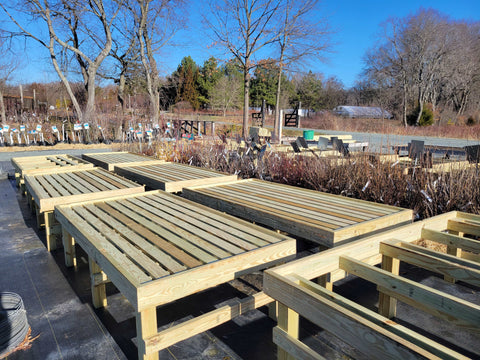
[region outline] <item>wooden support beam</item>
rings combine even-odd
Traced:
[[[450,246],[455,246],[463,250],[478,253],[480,253],[480,241],[472,239],[467,238],[453,234],[430,229],[423,228],[421,232],[421,238],[433,241]]]
[[[471,284],[475,286],[480,286],[480,264],[451,255],[437,252],[426,248],[405,242],[390,241],[380,243],[380,252],[385,256],[389,256],[419,267]]]
[[[354,347],[369,358],[383,360],[388,358],[403,359],[418,359],[418,355],[432,358],[426,351],[399,336],[388,331],[346,308],[337,304],[328,297],[323,297],[312,292],[306,291],[302,285],[277,274],[271,269],[264,272],[264,291],[270,296],[300,314],[306,317],[312,322]],[[315,284],[311,283],[324,291],[328,291]]]
[[[339,262],[339,267],[347,272],[377,284],[383,292],[398,299],[399,300],[440,318],[447,320],[471,331],[478,332],[480,328],[480,305],[474,304],[451,295],[390,273],[384,270],[365,264],[360,261],[350,257],[340,257]]]
[[[288,333],[277,326],[273,328],[273,342],[277,345],[279,349],[286,352],[291,355],[294,359],[313,360],[326,360],[326,358],[322,356],[310,348],[299,340],[289,335]]]
[[[68,267],[74,267],[76,266],[76,262],[75,243],[74,239],[62,226],[62,236],[64,251],[65,261],[65,265]]]
[[[149,337],[153,335],[157,334],[157,320],[156,307],[151,307],[137,313],[136,318],[138,357],[139,360],[158,360],[159,357],[158,352],[153,352],[147,355],[145,340]]]
[[[278,325],[279,329],[283,330],[289,337],[293,339],[298,340],[299,332],[299,316],[296,312],[289,308],[285,305],[279,302],[278,305]],[[295,358],[285,350],[279,347],[277,351],[277,356],[278,360],[294,360]]]
[[[389,296],[388,294],[384,293],[379,290],[379,303],[378,308],[381,315],[389,319],[395,318],[396,314],[396,310],[397,300],[393,297]],[[383,255],[381,265],[383,270],[387,271],[395,275],[399,274],[400,261],[394,257]]]
[[[480,236],[480,225],[479,223],[475,221],[471,221],[467,219],[468,220],[449,220],[447,224],[447,229],[453,231],[476,236]]]
[[[379,326],[387,331],[399,336],[409,342],[427,351],[429,355],[421,354],[428,358],[436,356],[442,359],[448,359],[452,360],[466,357],[452,350],[447,347],[437,343],[426,337],[385,317],[338,294],[328,290],[311,281],[297,275],[292,275],[291,278],[307,290],[333,302],[338,305],[354,313]]]
[[[150,354],[168,347],[176,343],[213,328],[257,308],[271,303],[272,299],[264,293],[260,292],[252,296],[240,300],[236,303],[223,306],[219,308],[197,317],[186,321],[155,334],[145,338],[146,354]]]
[[[91,281],[92,301],[95,308],[105,307],[107,304],[106,289],[104,283],[96,284],[95,279],[102,271],[96,262],[89,256],[89,265],[90,271]]]

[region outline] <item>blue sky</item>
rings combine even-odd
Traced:
[[[324,0],[321,4],[318,16],[327,18],[332,28],[336,30],[331,39],[335,44],[325,63],[318,62],[310,64],[306,71],[311,70],[329,76],[335,76],[342,81],[346,88],[353,86],[363,67],[362,58],[367,50],[376,43],[376,35],[380,29],[380,24],[390,17],[403,17],[416,12],[421,7],[435,9],[456,19],[480,20],[480,0],[425,0],[421,1],[409,0],[388,1],[368,0],[352,0],[340,1]],[[159,56],[159,62],[163,75],[167,75],[174,71],[184,56],[190,55],[197,64],[201,65],[211,55],[222,56],[222,52],[214,49],[207,49],[210,40],[204,35],[200,25],[200,13],[203,2],[192,1],[189,11],[189,19],[190,28],[178,34],[190,40],[183,45],[170,49]],[[56,81],[57,77],[48,59],[48,55],[44,49],[38,48],[32,41],[28,52],[19,52],[19,58],[23,60],[21,66],[12,79],[13,83]]]

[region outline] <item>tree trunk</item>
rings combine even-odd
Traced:
[[[7,119],[6,118],[6,112],[4,102],[3,91],[4,90],[0,89],[0,110],[1,120],[3,124],[6,124]]]
[[[124,73],[123,72],[120,74],[119,81],[117,96],[117,99],[120,104],[122,115],[124,115],[125,111],[125,94],[126,78]]]
[[[403,82],[403,121],[405,127],[409,126],[408,125],[407,120],[407,87],[405,79]]]
[[[424,103],[424,98],[423,93],[420,89],[419,91],[419,95],[418,100],[419,104],[419,111],[417,115],[415,126],[419,126],[421,117],[422,115]]]
[[[248,125],[249,127],[249,95],[250,75],[248,69],[244,68],[244,103],[243,124],[243,137],[245,140],[248,138],[249,130]]]
[[[87,93],[87,102],[83,116],[82,122],[91,123],[95,120],[95,76],[97,69],[95,68],[89,68],[88,74]]]

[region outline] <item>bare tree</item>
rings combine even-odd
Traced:
[[[325,19],[318,19],[318,16],[314,13],[317,9],[320,0],[309,0],[303,1],[285,0],[282,7],[282,20],[278,42],[279,49],[278,66],[278,77],[275,112],[274,135],[277,140],[279,136],[280,118],[281,80],[284,68],[294,66],[298,67],[302,61],[307,61],[313,58],[322,60],[324,52],[331,46],[329,39],[331,32],[328,23]],[[315,18],[315,22],[310,20]]]
[[[224,47],[238,62],[243,73],[244,100],[243,121],[243,137],[247,138],[249,131],[249,92],[251,75],[250,73],[257,65],[257,55],[260,50],[278,40],[279,36],[278,28],[276,22],[276,17],[279,13],[281,2],[280,0],[221,0],[221,1],[210,1],[210,16],[204,16],[205,23],[212,34],[216,45]]]
[[[414,123],[419,124],[425,103],[430,103],[435,111],[438,104],[453,107],[457,117],[465,111],[471,98],[470,93],[480,86],[480,65],[478,61],[480,54],[480,26],[478,22],[454,21],[435,10],[429,9],[420,9],[417,13],[403,18],[393,18],[384,23],[380,42],[373,48],[368,51],[364,59],[366,66],[364,74],[370,83],[374,84],[378,88],[390,89],[392,94],[396,94],[401,88],[402,98],[402,113],[403,121],[407,126],[407,111],[409,107]]]
[[[214,87],[210,92],[210,102],[212,107],[221,110],[223,114],[225,118],[227,110],[234,108],[240,108],[241,106],[238,101],[241,94],[241,88],[242,84],[237,77],[233,76],[223,75],[217,82]]]
[[[10,52],[6,43],[2,41],[0,44],[0,48],[2,55],[0,62],[0,112],[1,122],[5,125],[7,120],[6,115],[6,110],[4,102],[4,93],[6,86],[7,82],[12,74],[16,69],[18,65],[13,54]]]
[[[49,52],[52,63],[66,89],[79,118],[83,121],[90,121],[94,118],[95,106],[95,82],[98,69],[109,53],[112,45],[112,24],[120,8],[120,3],[114,0],[110,1],[96,0],[71,0],[55,1],[25,0],[8,8],[1,3],[0,6],[21,31],[15,34],[35,40],[46,48]],[[82,77],[87,96],[86,104],[83,110],[70,85],[67,74],[72,56],[74,58]],[[20,20],[26,17],[31,17],[35,25],[46,26],[48,35],[44,37],[39,28],[27,23],[21,23]]]
[[[140,58],[145,70],[147,89],[150,99],[152,119],[157,122],[159,118],[160,108],[160,96],[161,78],[160,80],[156,56],[162,48],[171,43],[172,38],[178,30],[182,28],[184,24],[183,18],[180,13],[183,8],[184,1],[180,0],[162,0],[158,1],[150,0],[136,0],[132,2],[131,9],[135,18],[136,26],[136,36],[139,42]]]

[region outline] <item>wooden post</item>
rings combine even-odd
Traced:
[[[295,312],[282,303],[278,302],[278,326],[283,330],[288,333],[288,335],[298,340],[299,332],[299,315]],[[279,348],[277,350],[277,360],[294,360],[294,357],[283,349]]]
[[[461,257],[461,249],[451,245],[447,245],[447,248],[446,253],[450,255],[455,255],[453,256]],[[449,276],[444,276],[444,280],[447,282],[454,284],[457,280],[453,277]],[[459,236],[463,236],[465,234],[462,232],[454,231],[450,230],[449,233],[455,235]]]
[[[325,274],[317,278],[317,283],[321,286],[325,288],[330,291],[333,291],[333,284],[330,280],[330,273],[326,274]]]
[[[277,321],[278,307],[278,302],[276,301],[274,301],[268,304],[268,315],[272,320]]]
[[[215,135],[215,122],[213,121],[211,121],[211,134],[213,138]]]
[[[396,310],[397,300],[394,298],[379,291],[379,304],[378,306],[379,310],[379,314],[390,319],[396,316]],[[395,275],[399,275],[399,269],[400,261],[391,257],[382,255],[382,269],[390,272]]]
[[[64,249],[65,261],[65,265],[68,267],[76,266],[76,265],[75,242],[73,237],[62,227],[62,236]]]
[[[152,307],[137,313],[136,318],[138,357],[139,360],[159,360],[158,351],[152,354],[146,355],[145,339],[152,335],[158,334],[157,326],[156,307]]]
[[[55,220],[54,216],[53,211],[44,212],[45,229],[46,235],[47,250],[50,252],[56,249],[56,235],[52,234],[53,227]]]
[[[89,256],[89,265],[91,281],[92,301],[95,308],[105,307],[107,304],[106,292],[105,283],[103,282],[97,285],[95,279],[97,275],[101,275],[102,271],[96,262]]]

